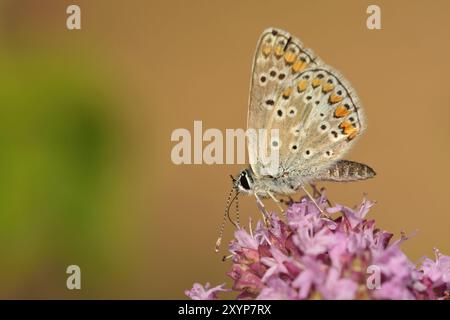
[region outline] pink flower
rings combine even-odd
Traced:
[[[326,228],[321,229],[317,232],[315,234],[311,228],[305,227],[297,230],[297,234],[294,235],[294,242],[298,247],[304,254],[313,255],[317,255],[326,252],[336,244],[334,233],[330,230]]]
[[[384,282],[380,289],[374,291],[374,297],[378,299],[402,300],[411,300],[415,299],[415,298],[411,290],[407,287],[400,281],[397,279],[392,279]]]
[[[352,228],[355,228],[358,224],[362,222],[365,217],[368,213],[371,207],[375,206],[375,202],[370,201],[364,198],[363,202],[362,202],[357,210],[354,210],[344,206],[340,205],[338,205],[332,208],[328,209],[328,213],[342,212]]]
[[[213,300],[217,299],[217,293],[221,291],[229,291],[225,289],[224,288],[225,284],[220,285],[209,289],[210,285],[208,282],[204,287],[202,285],[198,283],[194,283],[194,284],[191,290],[187,290],[186,289],[185,294],[193,300]]]
[[[330,268],[326,281],[323,285],[319,286],[319,290],[323,297],[328,300],[351,300],[355,298],[356,292],[358,285],[356,282],[348,278],[344,278],[340,277],[340,272],[335,268]]]
[[[436,249],[435,250],[436,261],[430,260],[432,259],[425,258],[420,269],[423,273],[423,277],[429,281],[424,281],[428,284],[427,291],[434,293],[437,291],[446,292],[448,293],[450,290],[450,257],[442,254]]]
[[[296,299],[296,295],[297,295],[296,291],[292,288],[288,282],[286,282],[279,278],[272,278],[262,290],[256,299],[259,300],[291,300]]]
[[[311,257],[307,256],[302,259],[303,270],[298,275],[292,283],[293,287],[298,289],[298,299],[306,299],[309,295],[312,290],[313,286],[319,286],[323,284],[327,275],[324,269],[322,264]]]
[[[262,279],[263,283],[264,282],[269,278],[274,275],[278,275],[282,273],[288,274],[289,273],[284,263],[288,261],[289,258],[279,250],[275,247],[270,249],[270,253],[272,254],[272,257],[265,257],[261,258],[261,262],[270,268],[265,272],[265,273]]]
[[[315,200],[324,211],[338,216],[333,219],[324,219],[315,204],[306,197],[288,207],[285,220],[273,213],[268,227],[261,220],[257,224],[255,230],[238,229],[235,233],[235,238],[230,244],[232,267],[227,274],[233,281],[232,289],[237,292],[237,299],[433,299],[449,299],[450,279],[450,257],[441,254],[436,250],[436,260],[424,259],[421,266],[415,266],[401,250],[401,243],[408,239],[403,234],[399,239],[390,245],[391,233],[376,228],[375,221],[365,218],[375,203],[366,199],[355,209],[340,205],[328,208],[325,194]],[[193,299],[214,299],[218,291],[224,291],[223,285],[209,289],[209,283],[204,287],[195,283],[193,288],[185,293]],[[375,277],[377,286],[368,285],[369,276]],[[375,270],[376,274],[368,271]]]
[[[244,248],[252,249],[255,250],[258,248],[259,244],[257,240],[250,235],[244,230],[240,229],[235,232],[235,237],[237,241],[238,246]]]

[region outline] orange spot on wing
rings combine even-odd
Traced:
[[[334,85],[332,84],[327,83],[323,85],[322,90],[325,93],[327,93],[331,91],[334,87]]]
[[[284,98],[289,98],[290,95],[292,91],[292,89],[293,88],[289,87],[285,89],[282,95],[283,95]]]
[[[306,68],[307,64],[306,62],[299,60],[298,60],[293,64],[292,69],[292,71],[295,73],[299,72],[300,71],[301,71]]]
[[[297,87],[299,91],[300,92],[304,91],[307,87],[308,83],[306,80],[302,80],[298,83]]]
[[[350,140],[354,139],[357,135],[358,133],[357,129],[356,128],[354,129],[356,130],[351,133],[350,134],[347,139]]]
[[[312,87],[314,88],[318,87],[321,83],[321,80],[317,78],[314,78],[312,81]]]
[[[288,51],[287,53],[286,51],[284,58],[286,62],[286,63],[290,65],[291,64],[295,61],[296,57],[295,53],[291,52],[292,51]]]
[[[345,116],[349,114],[350,112],[345,106],[341,105],[339,105],[335,110],[334,115],[335,117],[340,118]]]
[[[354,126],[350,126],[344,129],[344,134],[349,135],[351,135],[357,132],[357,130]]]
[[[339,95],[333,94],[335,93],[332,93],[329,98],[329,102],[332,104],[339,102],[343,100],[343,97]]]
[[[281,46],[277,46],[275,49],[275,55],[278,59],[279,58],[283,55],[284,51],[284,48]]]
[[[270,54],[272,49],[271,45],[267,44],[264,44],[262,47],[262,52],[265,57],[266,57]]]
[[[346,120],[339,125],[340,130],[341,129],[342,129],[344,134],[347,135],[349,140],[353,139],[357,134],[358,130],[356,127],[354,127],[350,121]]]
[[[344,121],[339,124],[339,128],[341,129],[345,129],[344,130],[349,127],[352,126],[351,122],[347,120]]]

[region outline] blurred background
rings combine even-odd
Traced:
[[[324,184],[332,201],[351,206],[360,203],[364,193],[379,204],[370,213],[380,227],[396,234],[418,232],[403,247],[412,261],[417,262],[424,255],[433,256],[433,246],[450,255],[449,226],[450,134],[449,45],[446,39],[450,30],[449,1],[313,1],[146,1],[63,1],[1,0],[0,8],[0,298],[144,298],[155,299],[184,298],[183,292],[195,282],[224,283],[229,266],[213,249],[230,185],[229,175],[242,170],[242,165],[174,165],[170,159],[172,130],[179,128],[193,129],[193,120],[202,120],[204,128],[245,128],[251,63],[259,33],[270,25],[282,28],[297,36],[326,62],[341,71],[355,87],[365,107],[369,125],[368,131],[346,158],[370,164],[378,172],[376,179],[354,184]],[[66,267],[72,264],[80,265],[83,289],[70,291],[66,287]],[[368,30],[366,9],[371,3],[381,6],[382,30]],[[80,5],[82,30],[66,29],[66,8],[72,4]],[[242,197],[241,202],[241,221],[260,218],[253,199]],[[227,225],[225,239],[232,239],[232,227]]]

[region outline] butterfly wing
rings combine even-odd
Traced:
[[[338,72],[324,63],[309,50],[305,48],[299,40],[282,30],[271,28],[263,32],[258,42],[253,64],[248,119],[248,129],[278,129],[279,135],[278,139],[267,138],[267,153],[276,148],[279,153],[279,168],[271,175],[276,176],[294,173],[306,177],[313,177],[340,159],[364,130],[364,120],[359,100],[351,86]],[[266,171],[258,152],[258,140],[248,139],[249,160],[256,175],[264,175]]]

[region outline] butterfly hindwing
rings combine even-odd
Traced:
[[[300,41],[283,31],[274,28],[264,31],[258,43],[253,66],[248,122],[248,128],[259,129],[279,129],[279,140],[272,146],[272,141],[268,141],[268,148],[277,148],[280,156],[278,174],[294,173],[304,176],[312,176],[332,165],[336,161],[349,149],[355,139],[364,129],[364,120],[358,98],[349,83],[336,71],[325,64],[309,50],[304,48]],[[257,175],[262,173],[263,166],[259,160],[256,143],[249,139],[249,155],[253,170]]]

